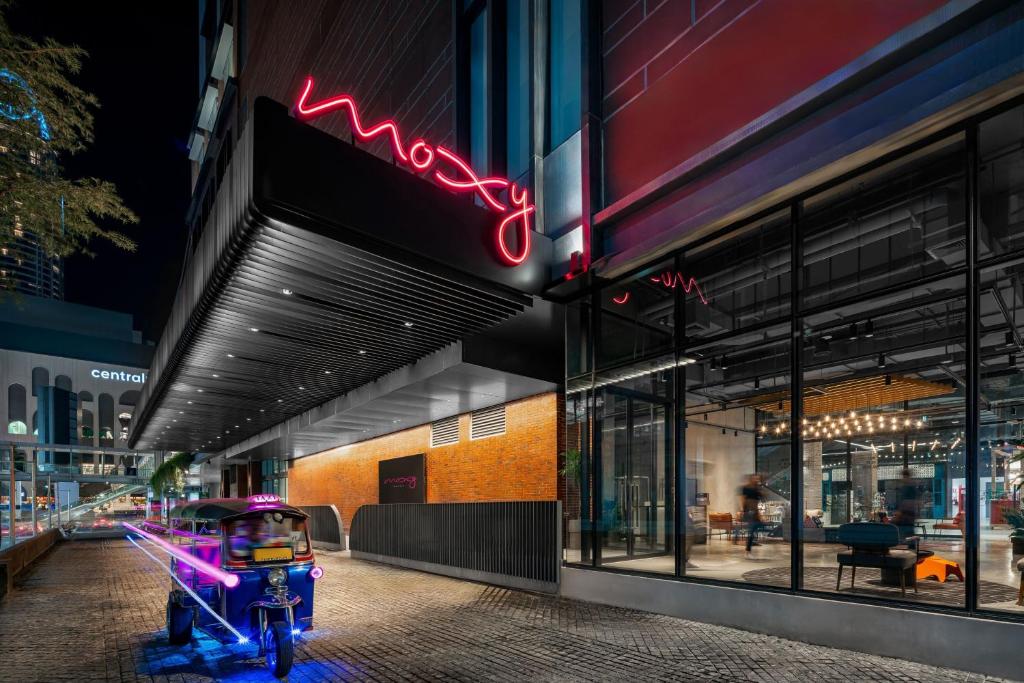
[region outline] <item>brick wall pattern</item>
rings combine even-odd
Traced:
[[[558,430],[560,400],[557,393],[546,393],[506,404],[506,432],[501,436],[470,440],[470,414],[459,415],[459,441],[454,444],[430,448],[430,424],[419,426],[296,460],[288,475],[288,502],[293,505],[334,504],[339,509],[347,534],[356,511],[361,505],[378,503],[378,461],[421,453],[426,454],[427,503],[530,500],[555,500],[557,496],[557,460],[564,435]]]

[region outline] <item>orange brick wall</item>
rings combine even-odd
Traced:
[[[506,434],[470,441],[470,414],[459,416],[460,441],[454,444],[431,449],[429,424],[298,459],[288,473],[288,502],[293,505],[334,504],[340,511],[347,534],[354,513],[361,505],[378,503],[377,461],[425,452],[428,502],[453,502],[515,500],[555,500],[557,493],[557,460],[560,446],[558,394],[548,393],[509,403],[506,410]]]

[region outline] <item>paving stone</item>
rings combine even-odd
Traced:
[[[302,635],[290,682],[336,681],[635,681],[882,681],[995,683],[996,679],[894,659],[866,655],[664,616],[494,587],[354,560],[343,553],[320,553],[317,560],[326,570],[317,587],[313,632]],[[272,681],[252,647],[223,646],[201,633],[186,647],[169,646],[163,628],[165,603],[170,581],[166,572],[123,540],[103,540],[62,543],[20,581],[16,591],[0,606],[0,681],[100,681],[189,683],[207,681]]]

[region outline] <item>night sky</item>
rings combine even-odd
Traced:
[[[179,280],[186,237],[183,218],[190,198],[189,171],[186,145],[197,102],[198,81],[197,70],[196,3],[188,0],[163,3],[134,1],[19,0],[8,15],[13,29],[38,37],[47,36],[83,47],[90,55],[75,82],[98,97],[102,108],[95,113],[95,142],[88,151],[62,161],[71,177],[92,176],[115,182],[125,202],[141,219],[125,231],[139,244],[136,253],[127,253],[99,241],[91,245],[96,257],[74,256],[66,261],[65,300],[132,313],[145,339],[157,341],[164,324]]]

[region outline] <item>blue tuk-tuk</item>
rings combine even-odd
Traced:
[[[162,530],[149,525],[148,532],[156,532],[169,547],[188,553],[171,559],[171,570],[179,581],[173,581],[167,603],[166,622],[171,644],[189,643],[194,625],[225,643],[256,642],[269,670],[277,677],[285,677],[291,668],[295,638],[302,632],[312,628],[313,588],[323,569],[316,566],[304,511],[285,504],[272,494],[258,494],[247,499],[208,499],[195,501],[170,511],[170,525]]]

